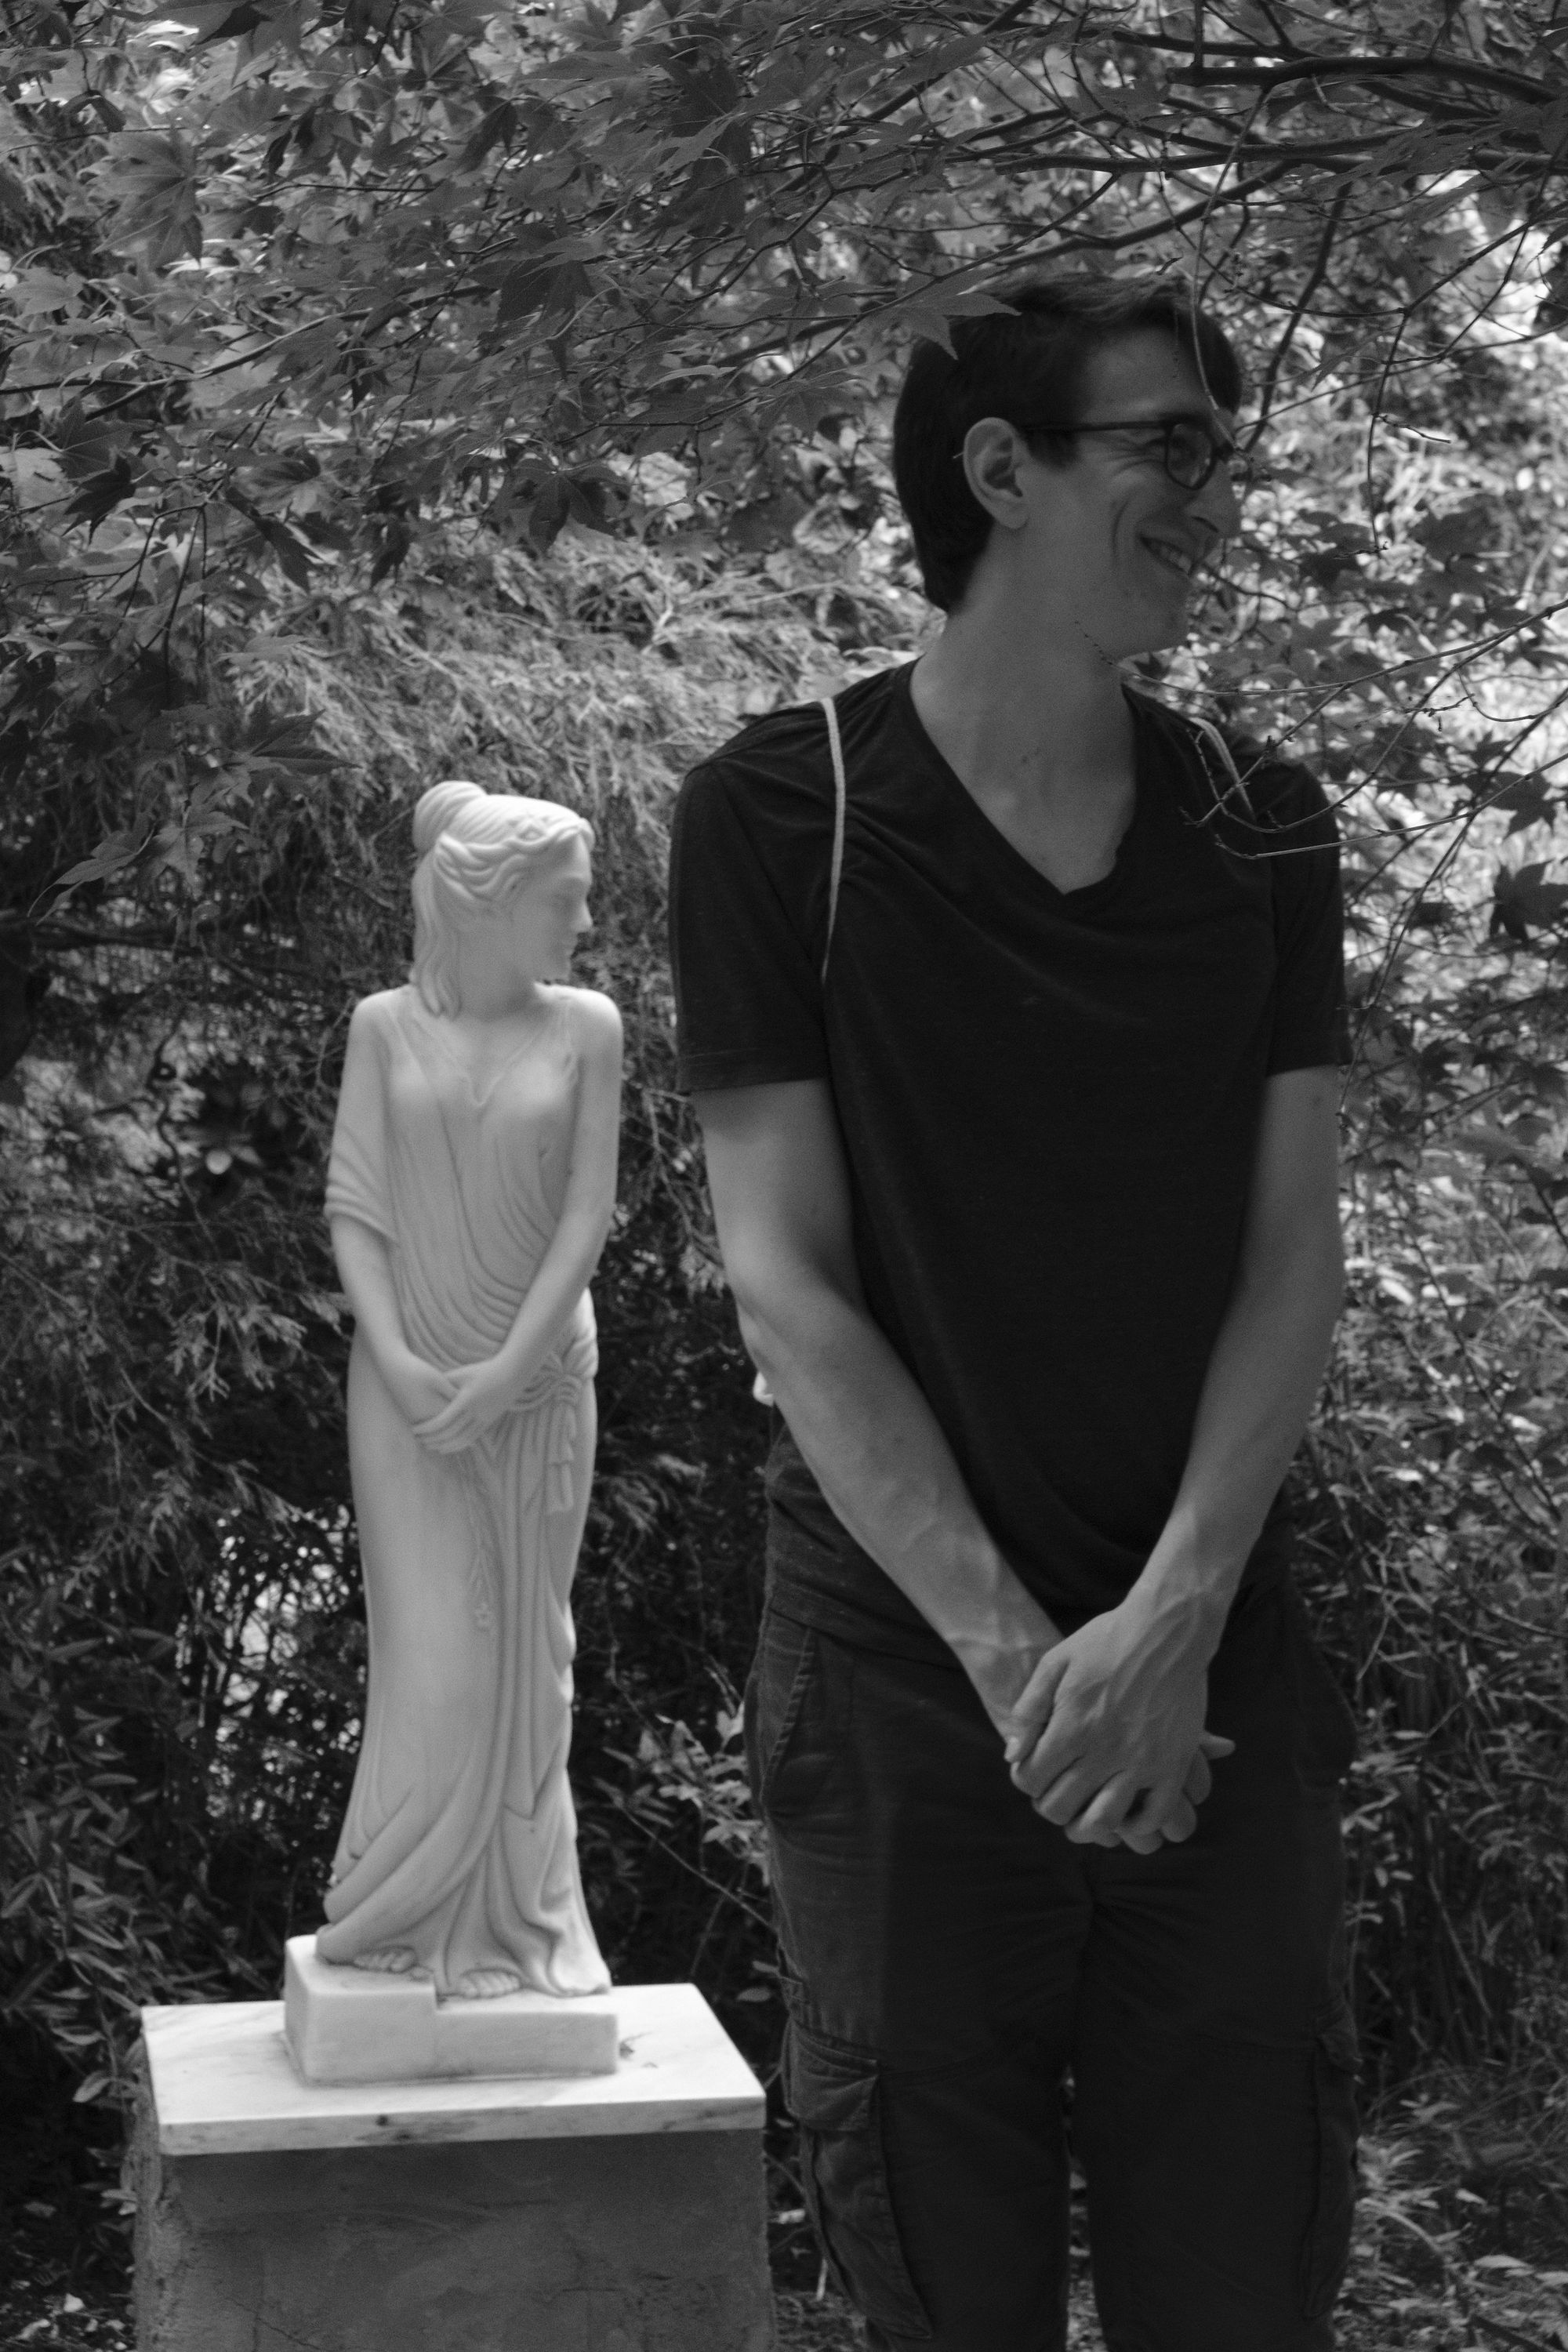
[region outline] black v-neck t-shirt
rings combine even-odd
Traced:
[[[1189,723],[1135,696],[1136,806],[1109,875],[1067,894],[1047,880],[985,816],[923,730],[910,697],[910,665],[855,683],[837,698],[848,782],[842,877],[824,985],[835,790],[824,715],[816,705],[781,709],[749,727],[685,780],[674,822],[670,907],[681,1085],[692,1092],[816,1078],[829,1083],[848,1160],[856,1254],[869,1311],[928,1399],[987,1528],[1024,1584],[1066,1628],[1123,1598],[1162,1531],[1184,1471],[1200,1390],[1233,1283],[1267,1078],[1343,1058],[1342,920],[1334,828],[1320,789],[1300,768],[1253,767],[1242,809]],[[784,1612],[856,1643],[909,1655],[949,1654],[927,1622],[836,1518],[780,1417],[767,1472],[771,1595]],[[1279,1564],[1288,1535],[1277,1504],[1248,1572]]]

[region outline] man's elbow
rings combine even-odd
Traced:
[[[1346,1276],[1342,1248],[1336,1248],[1325,1262],[1321,1271],[1320,1295],[1324,1318],[1331,1332],[1337,1325],[1344,1305],[1346,1293]]]
[[[1345,1257],[1338,1215],[1324,1220],[1303,1243],[1295,1269],[1295,1281],[1310,1294],[1330,1330],[1337,1322],[1344,1303],[1346,1285]]]
[[[771,1256],[761,1264],[748,1261],[742,1253],[726,1255],[726,1274],[737,1310],[741,1337],[749,1357],[772,1385],[792,1362],[809,1358],[815,1347],[825,1343],[835,1321],[835,1308],[845,1304],[832,1285],[808,1265],[784,1266]]]
[[[1246,1291],[1283,1303],[1289,1298],[1310,1299],[1331,1323],[1336,1320],[1343,1304],[1346,1279],[1342,1237],[1336,1214],[1278,1223],[1270,1233],[1255,1234],[1244,1256],[1242,1278]]]
[[[763,1371],[776,1367],[784,1339],[782,1326],[788,1316],[781,1311],[780,1286],[773,1270],[752,1266],[726,1255],[726,1276],[736,1307],[742,1341],[753,1362]]]
[[[779,1370],[778,1352],[773,1343],[773,1335],[765,1318],[752,1310],[737,1297],[739,1328],[742,1346],[754,1367],[767,1379]]]
[[[1320,1277],[1326,1290],[1332,1292],[1336,1312],[1343,1301],[1346,1281],[1345,1252],[1342,1223],[1337,1195],[1333,1202],[1326,1206],[1317,1223],[1317,1237]]]

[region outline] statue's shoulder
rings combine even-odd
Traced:
[[[398,987],[379,991],[359,999],[354,1004],[351,1017],[350,1036],[369,1042],[389,1036],[413,992],[409,985]]]
[[[353,1008],[352,1020],[368,1026],[383,1025],[394,1018],[414,992],[410,984],[405,984],[375,992],[357,1000]]]
[[[623,1033],[621,1015],[614,1001],[607,995],[591,989],[558,984],[556,993],[564,1005],[565,1015],[580,1049],[619,1049]]]

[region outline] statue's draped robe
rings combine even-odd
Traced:
[[[348,1380],[350,1460],[366,1591],[370,1658],[365,1735],[316,1949],[329,1962],[404,1947],[447,1994],[474,1969],[511,1969],[528,1986],[566,1995],[598,1990],[609,1982],[584,1904],[567,1774],[574,1642],[568,1596],[586,1509],[594,1445],[595,1322],[586,1291],[551,1357],[510,1409],[468,1451],[441,1454],[423,1448],[385,1388],[363,1338],[355,1338]],[[493,1357],[506,1338],[558,1221],[565,1186],[578,1080],[562,994],[546,1024],[477,1095],[452,1029],[407,987],[369,1001],[367,1029],[374,1047],[344,1079],[329,1173],[328,1211],[371,1226],[387,1244],[406,1340],[416,1354],[444,1370]]]

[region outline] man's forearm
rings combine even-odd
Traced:
[[[1249,1553],[1303,1433],[1322,1378],[1341,1298],[1342,1274],[1337,1231],[1324,1223],[1260,1269],[1242,1272],[1219,1332],[1202,1391],[1184,1474],[1170,1516],[1129,1601],[1159,1615],[1174,1609],[1201,1628],[1206,1655],[1216,1646]]]
[[[778,1299],[741,1303],[742,1334],[828,1503],[844,1526],[952,1649],[994,1716],[1005,1714],[1041,1655],[1060,1638],[1057,1629],[1008,1567],[978,1515],[940,1425],[908,1370],[863,1308],[825,1282],[808,1278],[781,1288]]]

